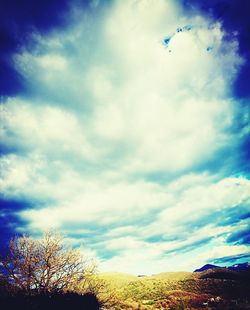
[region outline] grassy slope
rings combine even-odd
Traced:
[[[119,283],[126,283],[130,281],[134,281],[138,280],[138,277],[130,274],[117,272],[104,272],[99,274],[99,277],[105,280]]]
[[[177,281],[179,280],[183,280],[190,277],[193,274],[190,272],[166,272],[157,274],[151,276],[151,278],[160,279],[173,280]]]
[[[146,289],[150,290],[154,287],[158,286],[164,287],[164,289],[171,289],[177,283],[180,281],[183,281],[187,279],[192,278],[192,273],[188,272],[168,272],[157,274],[150,276],[146,276],[140,277],[124,273],[114,272],[106,272],[99,275],[100,278],[106,281],[110,286],[114,287],[120,291],[125,290],[127,294],[130,288],[137,288],[137,290],[146,290]]]
[[[155,279],[174,280],[182,280],[192,276],[193,272],[167,272],[156,274],[149,276],[143,276],[141,277],[125,273],[115,272],[105,272],[99,274],[100,278],[110,281],[114,281],[118,283],[126,283],[132,281],[143,281],[151,279]]]
[[[157,274],[150,276],[137,277],[129,274],[115,272],[113,273],[103,273],[98,276],[105,281],[109,286],[116,290],[117,298],[122,302],[129,302],[123,306],[125,308],[113,308],[116,309],[137,309],[137,306],[132,307],[131,304],[137,304],[144,305],[145,309],[154,309],[153,305],[158,301],[165,297],[168,292],[174,290],[181,290],[182,286],[180,282],[192,277],[192,273],[184,272],[169,272]]]

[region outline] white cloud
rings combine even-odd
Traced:
[[[31,230],[41,230],[51,227],[63,228],[65,224],[75,232],[74,225],[83,227],[97,223],[101,227],[115,226],[117,228],[107,230],[96,244],[92,244],[93,249],[100,249],[104,252],[117,253],[110,259],[103,261],[101,265],[104,270],[120,270],[140,273],[147,266],[147,273],[153,273],[163,270],[181,269],[185,267],[190,269],[195,268],[195,264],[200,264],[215,258],[217,254],[222,255],[225,248],[225,255],[229,255],[232,248],[232,254],[239,254],[242,249],[245,254],[247,246],[230,246],[226,244],[226,237],[237,228],[221,223],[217,228],[217,218],[213,218],[212,214],[233,208],[249,198],[250,185],[248,180],[242,179],[230,178],[215,182],[208,177],[207,180],[202,180],[201,176],[193,177],[198,183],[187,184],[184,189],[181,181],[180,183],[181,195],[179,189],[169,192],[168,189],[173,189],[173,184],[166,186],[154,185],[145,183],[132,185],[106,186],[94,187],[86,189],[86,193],[81,195],[79,199],[68,204],[55,207],[24,211],[20,214],[22,218],[29,221]],[[202,253],[204,245],[210,244],[210,240],[220,240],[221,252],[214,252],[213,257],[206,251],[191,262],[183,263],[180,258],[200,248]],[[173,253],[179,258],[173,268],[169,267]],[[147,240],[157,235],[163,237],[157,243]],[[142,256],[147,257],[146,265],[141,264]],[[95,230],[95,225],[89,233],[90,236]],[[204,221],[203,225],[199,226],[200,219]],[[182,249],[191,248],[182,254]],[[125,263],[129,257],[130,264]],[[164,256],[166,261],[161,261]],[[197,245],[197,249],[192,248]],[[146,218],[147,222],[143,223]]]
[[[156,244],[149,244],[141,242],[123,239],[117,239],[113,244],[117,243],[119,249],[124,249],[119,254],[108,260],[104,261],[101,265],[102,271],[109,271],[120,270],[118,271],[139,274],[149,274],[147,275],[158,273],[164,271],[193,271],[199,267],[218,258],[236,256],[242,254],[249,254],[249,247],[245,245],[228,245],[223,242],[223,240],[219,239],[210,243],[206,242],[197,247],[185,252],[179,250],[185,249],[185,242],[177,244],[180,248],[179,249],[168,254],[162,247]],[[125,247],[120,247],[122,243]],[[190,240],[191,245],[192,240]]]
[[[63,179],[58,182],[57,187],[62,189],[55,192],[53,197],[59,201],[58,205],[35,210],[26,210],[22,212],[22,216],[27,220],[31,221],[32,227],[36,228],[43,229],[53,226],[59,227],[66,223],[82,223],[82,225],[93,222],[97,222],[104,225],[111,224],[115,224],[119,221],[124,222],[128,221],[133,222],[152,217],[152,212],[155,213],[149,224],[139,230],[143,236],[148,237],[159,234],[165,236],[181,233],[187,229],[187,225],[194,224],[202,218],[219,211],[228,210],[246,201],[249,197],[250,184],[248,180],[244,179],[233,178],[225,179],[216,183],[208,183],[204,185],[196,184],[182,190],[181,195],[178,189],[175,192],[168,190],[174,187],[171,184],[167,186],[144,182],[138,182],[133,184],[123,183],[106,185],[105,180],[99,183],[68,174],[69,180],[68,182]],[[37,189],[46,194],[47,187],[43,188],[40,183]],[[68,183],[69,188],[65,191],[62,191]],[[50,218],[50,222],[45,220],[46,218]],[[80,178],[77,183],[76,177]]]
[[[238,46],[236,40],[226,41],[221,26],[201,16],[192,17],[184,16],[176,1],[159,1],[156,6],[154,0],[136,1],[117,1],[96,19],[91,14],[72,8],[67,29],[54,31],[44,36],[34,33],[32,39],[37,43],[32,49],[24,50],[15,57],[17,66],[28,82],[30,89],[30,97],[9,98],[3,109],[3,128],[1,136],[6,147],[19,149],[17,153],[3,156],[1,163],[3,177],[1,181],[2,192],[5,197],[30,200],[35,208],[19,211],[20,217],[28,221],[27,230],[41,230],[51,227],[63,229],[65,223],[74,230],[90,225],[107,228],[103,236],[106,240],[104,251],[123,250],[121,254],[103,263],[104,268],[121,269],[134,272],[157,265],[162,271],[173,259],[170,253],[163,263],[165,252],[192,245],[206,237],[217,238],[232,231],[230,226],[218,227],[205,223],[203,228],[198,227],[199,221],[214,213],[230,210],[249,198],[249,180],[243,178],[232,178],[210,173],[209,161],[215,160],[218,152],[238,143],[229,128],[234,125],[237,107],[229,95],[231,84],[242,61],[238,54]],[[166,239],[180,234],[180,240],[154,243],[145,240],[158,235]],[[241,247],[224,247],[223,240],[220,248],[223,253],[246,251]],[[176,32],[176,28],[191,25],[191,31]],[[200,165],[206,165],[205,172],[191,172]],[[163,43],[164,38],[172,35],[167,48]],[[148,256],[147,264],[140,267],[140,261]],[[190,236],[190,225],[194,227],[195,235]],[[99,1],[93,1],[92,5],[97,9]],[[156,175],[154,181],[149,181],[151,175]],[[179,255],[179,267],[184,266]],[[160,176],[170,179],[164,183]],[[101,244],[92,244],[98,248]]]
[[[146,215],[156,209],[162,208],[171,201],[171,197],[168,193],[164,193],[159,185],[150,183],[140,182],[133,184],[113,184],[105,185],[105,179],[103,183],[91,182],[82,183],[81,195],[78,193],[77,197],[72,198],[72,192],[68,192],[71,197],[67,197],[67,203],[62,202],[58,206],[52,207],[52,206],[36,210],[24,210],[21,214],[24,219],[31,221],[32,228],[41,229],[45,229],[52,226],[59,227],[65,223],[82,223],[82,225],[93,222],[97,222],[104,225],[115,223],[119,221],[133,220],[133,218],[139,218]],[[49,218],[50,221],[42,220]]]
[[[209,159],[214,153],[228,143],[227,130],[233,123],[234,104],[227,96],[229,84],[241,62],[237,52],[237,42],[223,42],[223,32],[218,23],[211,26],[211,22],[201,17],[197,17],[192,20],[182,16],[175,1],[160,1],[156,7],[152,1],[143,1],[139,4],[133,1],[124,3],[118,2],[102,20],[102,29],[98,28],[99,24],[84,15],[64,32],[54,33],[47,38],[37,37],[37,50],[44,49],[38,56],[30,51],[25,51],[16,58],[21,71],[26,73],[37,91],[41,88],[51,100],[48,104],[61,100],[65,107],[71,108],[76,115],[63,115],[64,119],[57,114],[49,112],[56,121],[59,116],[60,125],[54,123],[52,132],[48,123],[44,123],[45,137],[47,127],[52,137],[58,131],[57,140],[67,139],[67,135],[73,137],[72,141],[79,141],[85,144],[83,148],[92,148],[91,156],[100,152],[104,161],[123,144],[130,151],[120,154],[123,163],[121,169],[128,173],[163,170],[172,172],[188,168],[202,160]],[[170,42],[171,54],[162,43],[162,39],[180,26],[192,23],[191,31],[176,34]],[[94,32],[101,31],[96,40],[91,39],[87,24],[90,20]],[[38,124],[37,116],[30,114],[29,121]],[[72,122],[72,117],[74,122],[78,122],[73,131],[67,128]],[[47,114],[46,108],[42,107],[38,114]],[[208,53],[206,47],[213,45],[212,53]],[[22,111],[15,111],[22,119]],[[86,115],[86,106],[91,112]],[[62,122],[67,127],[62,131]],[[71,46],[70,52],[65,48]]]
[[[250,185],[250,181],[243,178],[228,178],[220,181],[202,184],[204,182],[193,184],[184,189],[180,181],[181,191],[180,193],[176,187],[176,182],[174,182],[176,190],[176,202],[169,207],[160,212],[157,216],[156,221],[146,228],[144,232],[146,235],[159,234],[167,236],[170,235],[179,234],[187,231],[187,227],[191,225],[195,228],[196,225],[199,225],[199,220],[209,218],[206,222],[210,220],[217,220],[209,217],[217,212],[221,212],[225,210],[229,211],[233,207],[239,206],[244,202],[249,199]],[[173,188],[172,184],[169,184],[170,189]]]
[[[37,56],[37,61],[38,65],[42,67],[42,69],[47,70],[47,72],[49,72],[55,70],[59,70],[59,71],[68,69],[67,68],[67,60],[61,56],[59,55],[55,55],[51,54],[53,55],[46,55],[38,57]]]
[[[51,155],[56,158],[68,153],[73,154],[77,154],[83,158],[90,159],[94,159],[99,152],[89,142],[83,126],[75,115],[66,110],[66,111],[61,108],[55,107],[49,103],[45,105],[32,105],[32,102],[18,99],[10,99],[5,105],[2,115],[4,127],[3,128],[2,135],[6,145],[15,146],[17,145],[22,148],[26,148],[46,156]]]
[[[216,242],[214,242],[209,248],[204,250],[192,257],[192,260],[187,261],[183,263],[183,270],[189,270],[194,271],[192,270],[197,269],[197,266],[201,266],[207,263],[211,262],[215,259],[219,258],[223,258],[235,256],[243,254],[249,254],[249,247],[245,245],[228,245],[220,241]],[[224,266],[223,263],[222,266]]]

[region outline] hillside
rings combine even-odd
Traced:
[[[157,274],[150,276],[137,276],[121,273],[103,273],[98,276],[105,281],[107,287],[111,287],[113,291],[112,295],[116,300],[111,307],[107,305],[106,309],[112,309],[116,310],[125,309],[145,309],[173,309],[233,309],[250,309],[250,296],[249,292],[250,282],[250,277],[249,270],[232,270],[225,268],[210,268],[200,272],[168,272]]]
[[[44,300],[43,296],[38,295],[34,291],[34,296],[29,298],[25,295],[8,295],[8,291],[12,292],[11,288],[5,287],[6,282],[0,283],[0,309],[1,307],[1,301],[9,306],[2,309],[17,309],[19,304],[25,309],[35,309],[39,310],[40,298],[47,305],[46,309],[51,306],[56,309],[53,305],[59,304],[65,306],[67,304],[84,304],[87,300],[83,301],[81,294],[91,293],[102,304],[100,309],[105,310],[177,310],[185,309],[188,310],[203,309],[212,310],[216,309],[225,310],[250,310],[250,268],[246,268],[233,269],[224,267],[206,268],[202,271],[196,272],[166,272],[149,276],[141,275],[137,276],[124,273],[114,272],[108,272],[99,274],[89,278],[89,282],[84,291],[78,291],[80,295],[78,296],[76,289],[68,295],[69,291],[65,291],[66,295],[63,294],[47,296]],[[81,307],[81,309],[89,310],[94,308]],[[78,309],[78,306],[71,309]],[[65,309],[60,306],[59,309]]]

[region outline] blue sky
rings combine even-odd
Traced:
[[[248,1],[177,1],[169,0],[87,1],[62,1],[24,2],[22,6],[14,0],[1,5],[1,99],[1,224],[2,245],[14,234],[28,233],[37,237],[47,228],[63,232],[72,246],[84,248],[86,254],[99,261],[100,270],[150,274],[165,271],[192,270],[206,263],[230,264],[249,260],[249,226],[250,204],[249,155],[249,61],[250,52],[247,13]]]

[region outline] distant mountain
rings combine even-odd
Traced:
[[[221,268],[220,267],[212,264],[207,264],[198,269],[195,269],[194,272],[200,272],[205,271],[209,269],[217,268]]]
[[[209,269],[221,268],[225,268],[231,270],[239,271],[241,270],[245,270],[250,268],[250,264],[247,262],[245,263],[235,264],[231,266],[226,267],[224,266],[219,266],[211,264],[207,264],[198,269],[194,270],[194,272],[201,272],[205,271]]]
[[[250,263],[246,262],[247,263],[235,264],[234,265],[227,267],[227,268],[231,270],[237,270],[235,271],[245,270],[250,268]]]

